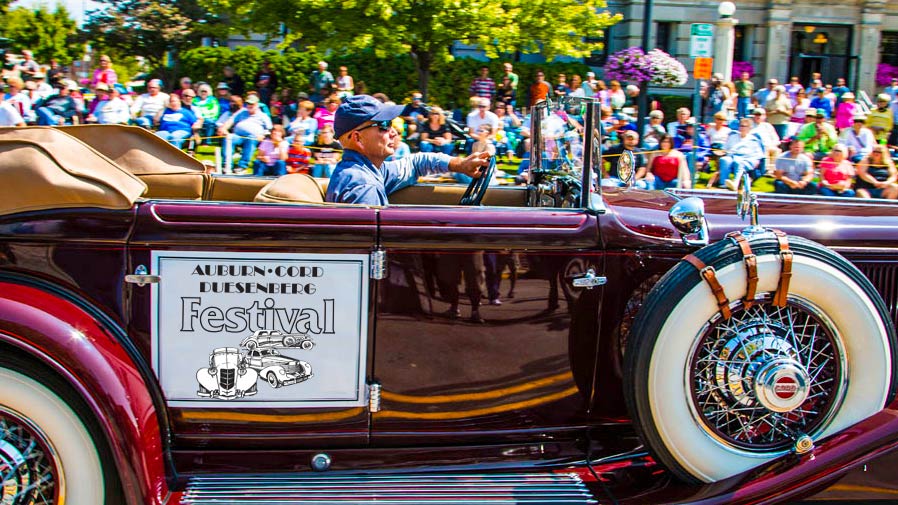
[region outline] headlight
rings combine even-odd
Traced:
[[[215,367],[211,367],[207,370],[209,374],[214,376],[217,372],[217,368]]]
[[[245,375],[247,371],[247,370],[245,366],[242,366],[238,367],[238,375],[241,376]]]

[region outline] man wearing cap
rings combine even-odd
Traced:
[[[37,110],[38,124],[46,126],[55,126],[69,124],[73,124],[73,118],[78,115],[78,108],[76,102],[70,95],[71,91],[78,89],[76,84],[72,81],[68,81],[58,88],[58,93],[47,98],[39,103]]]
[[[168,94],[161,92],[162,85],[162,81],[158,79],[152,79],[147,84],[147,92],[139,96],[132,105],[131,110],[135,123],[139,126],[146,128],[152,128],[154,125],[154,119],[159,111],[164,109],[169,100]]]
[[[109,87],[107,95],[98,102],[94,108],[93,113],[85,119],[89,123],[93,122],[99,124],[128,124],[130,117],[130,111],[127,102],[121,97],[120,88],[117,84]],[[98,92],[102,91],[101,83],[97,85]]]
[[[755,103],[757,107],[764,107],[766,103],[768,98],[772,95],[774,90],[779,83],[777,79],[772,78],[767,81],[767,87],[759,90],[755,93],[754,98]]]
[[[393,154],[399,141],[399,135],[390,122],[402,113],[403,105],[386,105],[368,95],[357,95],[347,99],[336,111],[334,126],[336,136],[344,148],[342,159],[337,165],[330,179],[326,197],[327,202],[387,205],[389,194],[415,183],[418,177],[434,173],[456,172],[476,177],[489,161],[488,153],[477,153],[465,158],[452,157],[439,153],[417,153],[395,161],[383,162],[387,157]]]
[[[865,126],[867,118],[865,114],[860,113],[854,115],[852,127],[844,129],[839,137],[839,143],[846,145],[849,150],[849,160],[853,163],[857,163],[870,154],[876,144],[876,140],[871,130]]]
[[[38,72],[33,75],[33,80],[35,84],[35,94],[39,99],[43,99],[53,94],[54,93],[54,89],[51,85],[46,82],[46,76],[43,72]]]
[[[595,77],[595,73],[591,71],[586,73],[586,78],[583,82],[581,86],[584,92],[584,96],[589,97],[594,97],[598,90],[598,82]]]
[[[805,142],[805,152],[812,156],[817,161],[822,160],[838,142],[838,137],[835,128],[826,121],[826,116],[817,109],[808,109],[806,117],[814,117],[814,123],[807,123],[801,127],[795,137]]]
[[[271,116],[261,111],[259,97],[255,94],[250,94],[245,101],[244,108],[239,111],[222,124],[218,131],[219,135],[226,136],[230,139],[230,148],[229,157],[233,158],[234,147],[242,146],[242,155],[236,167],[241,171],[248,169],[253,155],[259,143],[264,139],[273,126]],[[233,127],[233,133],[230,132]]]
[[[887,93],[882,93],[876,96],[876,107],[868,113],[867,118],[868,118],[867,125],[873,132],[877,142],[883,143],[887,142],[893,129],[895,120],[893,111],[890,105],[892,99]]]
[[[826,119],[832,118],[832,101],[827,97],[827,93],[825,87],[819,87],[812,95],[809,107],[817,110],[817,113],[822,113]]]

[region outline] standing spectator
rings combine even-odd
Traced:
[[[811,102],[809,98],[808,98],[804,89],[799,89],[796,95],[795,102],[792,111],[792,115],[789,122],[793,123],[792,129],[798,128],[805,123],[807,111],[811,108],[810,104]]]
[[[446,119],[441,108],[436,106],[431,106],[428,115],[427,120],[422,124],[420,138],[420,151],[425,153],[432,152],[440,152],[449,155],[453,153],[455,147],[451,133],[446,125]]]
[[[224,82],[219,82],[216,87],[216,98],[219,103],[219,108],[220,114],[224,113],[228,109],[230,102],[231,95],[229,85]]]
[[[79,113],[79,109],[75,101],[71,96],[71,91],[77,89],[77,85],[73,81],[69,81],[58,88],[57,94],[49,97],[41,102],[37,112],[39,125],[48,126],[58,126],[75,123],[75,119]]]
[[[610,106],[614,112],[619,112],[626,102],[627,97],[622,88],[620,82],[616,80],[611,80],[608,92]]]
[[[868,125],[873,132],[877,142],[883,143],[887,143],[893,129],[894,121],[894,114],[890,106],[891,98],[887,93],[882,93],[877,96],[876,106],[868,115]]]
[[[833,117],[833,112],[832,103],[826,96],[826,89],[822,87],[816,89],[813,93],[809,107],[815,109],[818,114],[822,113],[826,119]]]
[[[99,59],[99,67],[94,72],[90,84],[91,86],[95,86],[99,83],[104,83],[111,87],[112,86],[117,83],[117,75],[115,71],[112,67],[111,58],[107,55],[101,55]]]
[[[91,122],[99,124],[128,124],[130,117],[130,109],[128,104],[121,96],[120,89],[114,85],[108,91],[107,99],[99,101],[94,109],[93,114],[86,118],[87,122]],[[97,88],[100,89],[99,83]]]
[[[784,194],[799,194],[812,195],[817,193],[817,187],[813,180],[815,176],[812,159],[804,153],[804,144],[801,140],[793,139],[789,146],[789,151],[778,158],[775,163],[774,182],[774,192]]]
[[[191,109],[184,106],[180,96],[176,94],[172,93],[169,98],[167,107],[157,113],[156,122],[159,126],[156,135],[179,149],[182,147],[184,140],[193,134],[194,129],[199,129],[202,124],[202,119],[198,119]]]
[[[0,93],[0,127],[9,127],[16,126],[20,127],[25,126],[25,122],[21,115],[16,108],[6,101],[3,93]]]
[[[854,116],[858,111],[855,101],[854,93],[846,92],[841,96],[841,102],[837,105],[835,117],[835,126],[840,131],[851,128]]]
[[[767,87],[759,90],[753,96],[756,107],[764,107],[768,99],[773,93],[774,90],[778,84],[778,79],[772,78],[767,80]]]
[[[830,105],[830,110],[835,111],[838,104],[837,102],[838,98],[836,94],[833,91],[833,86],[830,84],[826,84],[824,88],[825,90],[822,96],[829,101]],[[832,114],[830,117],[834,117]]]
[[[512,63],[507,62],[503,64],[503,69],[504,73],[503,78],[507,77],[509,79],[512,89],[517,90],[519,83],[519,76],[513,72],[513,67]]]
[[[797,101],[798,92],[804,90],[804,86],[799,82],[799,78],[795,76],[790,78],[790,82],[785,86],[785,90],[789,97],[792,103],[793,107],[796,105]]]
[[[837,134],[833,126],[826,121],[826,115],[815,109],[809,109],[806,116],[814,118],[814,122],[805,124],[797,133],[795,137],[805,142],[805,152],[812,156],[815,161],[819,161],[837,144],[838,138]]]
[[[216,124],[215,124],[221,113],[221,103],[213,96],[211,87],[208,83],[203,83],[198,86],[197,91],[199,95],[192,102],[192,106],[194,111],[198,117],[203,119],[201,134],[203,138],[207,139],[211,137],[215,134]]]
[[[353,96],[355,85],[353,78],[348,73],[348,68],[345,66],[340,66],[338,76],[336,80],[338,95],[341,99]]]
[[[855,192],[852,188],[852,180],[855,174],[854,168],[847,159],[848,149],[844,145],[838,144],[832,150],[829,155],[823,158],[820,163],[821,177],[821,182],[820,193],[825,196],[830,196],[851,197],[855,196]]]
[[[319,132],[327,126],[333,127],[335,115],[335,113],[341,102],[341,99],[336,96],[329,96],[324,103],[324,107],[319,108],[314,112],[314,117],[317,121],[317,128]]]
[[[599,99],[599,103],[603,106],[610,108],[610,95],[605,82],[601,80],[596,80],[596,91],[594,96]]]
[[[254,175],[261,176],[280,176],[287,174],[286,163],[288,156],[288,145],[284,140],[284,130],[282,125],[274,125],[268,137],[259,144],[254,163],[253,168]]]
[[[554,87],[554,94],[556,98],[561,98],[570,94],[571,90],[566,81],[566,74],[562,73],[559,73],[556,78],[557,82]]]
[[[317,136],[318,128],[318,121],[311,115],[314,111],[314,103],[308,100],[304,100],[298,104],[296,117],[290,124],[288,129],[290,134],[301,139],[302,144],[307,146],[313,144]]]
[[[819,88],[823,87],[823,85],[821,77],[821,73],[817,72],[811,73],[810,81],[811,83],[809,87],[806,91],[810,96],[813,91]]]
[[[895,101],[898,97],[898,78],[892,78],[890,86],[889,86],[884,89],[884,93],[890,97],[889,100],[890,102]]]
[[[188,89],[193,90],[193,83],[191,77],[182,77],[179,81],[179,88],[172,91],[174,95],[175,94],[182,98],[183,103],[183,95],[184,91]]]
[[[864,198],[877,198],[894,199],[898,197],[898,172],[886,146],[876,145],[869,156],[865,157],[857,166],[857,177],[856,186],[857,196]]]
[[[40,66],[33,58],[33,53],[29,50],[23,50],[22,53],[24,59],[16,65],[15,70],[19,72],[23,80],[30,80],[33,78],[34,74],[40,71]]]
[[[512,84],[508,76],[507,75],[502,77],[502,82],[497,91],[497,100],[515,106],[517,97],[517,93],[516,89]]]
[[[53,94],[54,88],[46,82],[46,74],[39,72],[34,74],[32,83],[33,82],[35,86],[34,95],[32,95],[38,99],[43,99]],[[36,101],[34,98],[32,102]]]
[[[726,113],[728,121],[733,121],[737,118],[738,100],[735,84],[731,81],[725,81],[722,85],[726,97],[724,101],[723,109]]]
[[[846,85],[845,79],[840,77],[836,79],[836,83],[835,87],[832,87],[832,91],[835,96],[835,104],[838,105],[844,99],[846,94],[850,92],[850,89]]]
[[[233,157],[234,147],[242,147],[242,155],[237,165],[239,172],[247,169],[258,144],[262,141],[273,126],[270,116],[261,111],[259,104],[259,99],[257,95],[250,95],[245,102],[244,108],[229,118],[219,129],[219,135],[228,136],[230,143],[230,151],[229,156]],[[230,132],[233,127],[233,133]]]
[[[473,80],[469,88],[469,95],[473,97],[479,97],[491,100],[494,96],[496,91],[496,84],[489,76],[489,68],[486,66],[480,66],[480,75]]]
[[[705,107],[701,122],[704,123],[704,120],[709,117],[713,117],[716,113],[723,110],[727,95],[722,81],[723,77],[719,72],[712,75],[708,90],[707,101],[707,106]]]
[[[231,94],[243,97],[245,93],[245,85],[243,80],[230,65],[223,68],[224,79],[223,82],[227,85]]]
[[[47,72],[47,81],[51,86],[55,86],[57,82],[61,82],[65,77],[65,73],[64,69],[60,66],[58,60],[54,59],[50,59],[50,67]]]
[[[742,72],[740,80],[735,83],[735,86],[737,94],[737,118],[740,119],[749,116],[750,112],[751,100],[754,93],[754,83],[750,80],[750,76],[748,72]]]
[[[598,82],[595,78],[595,72],[590,71],[586,73],[586,79],[581,86],[584,91],[584,96],[589,97],[594,97],[597,92],[597,84]]]
[[[25,91],[25,83],[20,77],[9,77],[7,80],[8,89],[5,95],[5,100],[18,111],[21,116],[25,119],[26,123],[33,124],[37,119],[29,93]]]
[[[848,147],[849,151],[848,157],[851,162],[856,163],[870,154],[876,144],[876,140],[871,130],[865,126],[866,116],[862,114],[858,114],[854,117],[852,127],[844,129],[839,136],[839,143]]]
[[[310,86],[312,93],[312,101],[316,103],[326,98],[331,94],[333,85],[335,84],[335,80],[331,72],[327,71],[328,63],[324,61],[319,60],[317,70],[313,71],[310,80]]]
[[[149,129],[154,128],[154,121],[159,111],[163,110],[168,102],[169,96],[161,91],[162,83],[159,79],[154,79],[149,81],[147,88],[147,92],[139,96],[135,101],[131,108],[132,116],[137,125]]]
[[[311,146],[314,162],[311,174],[315,177],[330,177],[340,158],[342,151],[342,145],[334,139],[334,129],[332,124],[320,128],[317,141]]]
[[[768,121],[773,127],[778,137],[778,140],[785,139],[788,131],[788,124],[792,116],[792,102],[788,95],[785,86],[777,85],[769,96],[764,107],[767,114]]]
[[[541,101],[546,99],[550,93],[551,89],[546,81],[544,72],[539,68],[536,72],[536,80],[530,87],[530,100],[529,105],[532,106]]]
[[[685,156],[674,148],[674,140],[670,135],[660,137],[658,149],[661,152],[652,157],[649,167],[649,171],[654,177],[654,189],[661,190],[671,188],[691,188],[691,176]]]
[[[303,144],[302,137],[295,135],[289,145],[287,154],[286,167],[287,173],[304,173],[308,174],[310,170],[311,150]]]
[[[269,107],[272,98],[278,86],[278,77],[269,60],[264,60],[261,65],[261,69],[257,73],[254,80],[257,91],[260,97],[261,102]]]
[[[667,133],[667,131],[663,125],[664,115],[663,111],[659,110],[654,110],[649,113],[649,122],[645,125],[645,129],[643,133],[643,146],[648,150],[653,150],[657,148],[661,137]]]

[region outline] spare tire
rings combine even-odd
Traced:
[[[838,432],[881,410],[895,395],[896,333],[884,304],[869,280],[844,258],[818,244],[798,237],[788,237],[793,256],[791,283],[784,308],[771,303],[780,277],[782,263],[777,240],[771,233],[753,237],[750,245],[758,260],[758,304],[745,304],[741,299],[747,291],[746,272],[741,251],[730,238],[701,249],[694,255],[716,270],[716,276],[730,301],[731,319],[724,319],[708,284],[693,265],[682,261],[661,278],[648,296],[633,326],[626,356],[624,382],[628,406],[640,436],[654,454],[673,474],[688,482],[713,482],[737,475],[789,452],[806,435],[815,441]]]

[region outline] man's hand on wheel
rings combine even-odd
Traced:
[[[479,177],[483,168],[489,165],[490,156],[488,152],[473,153],[465,158],[455,157],[450,160],[449,167],[449,172],[456,172],[464,174],[474,178]]]

